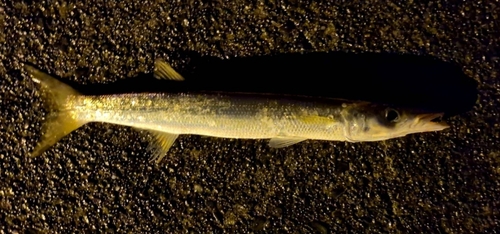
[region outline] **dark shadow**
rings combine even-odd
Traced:
[[[448,116],[470,111],[475,104],[478,97],[477,82],[466,76],[458,65],[442,61],[432,57],[422,56],[375,53],[364,53],[360,54],[336,52],[324,53],[292,54],[229,59],[225,60],[208,57],[193,57],[185,71],[181,71],[196,89],[228,91],[263,92],[293,94],[372,101],[402,106],[419,108],[445,112]]]
[[[339,98],[370,101],[444,112],[449,116],[470,111],[478,98],[477,82],[465,75],[458,65],[441,61],[432,57],[407,55],[372,53],[355,54],[351,53],[331,52],[325,53],[291,54],[225,59],[198,56],[192,53],[186,53],[184,58],[188,58],[190,62],[182,69],[177,69],[187,80],[182,82],[159,80],[153,78],[152,74],[144,74],[137,77],[124,79],[113,84],[82,86],[76,84],[76,88],[87,94],[103,94],[145,92],[219,91],[226,92],[247,92],[304,95],[319,97]]]

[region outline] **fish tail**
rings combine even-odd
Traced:
[[[40,155],[62,138],[86,123],[78,120],[75,116],[75,110],[71,110],[71,108],[67,108],[68,97],[81,95],[80,93],[70,86],[43,72],[29,65],[25,65],[25,68],[34,82],[39,84],[41,88],[42,99],[44,100],[48,112],[42,125],[42,135],[37,145],[31,153],[30,157],[36,157]]]

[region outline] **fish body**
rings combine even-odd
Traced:
[[[145,93],[90,96],[84,95],[65,84],[33,67],[27,65],[26,69],[36,83],[40,84],[45,95],[51,113],[44,124],[44,132],[41,140],[33,152],[33,156],[39,155],[63,137],[88,122],[103,122],[127,126],[149,131],[157,141],[151,144],[154,159],[158,161],[166,154],[178,136],[182,134],[192,134],[216,137],[246,139],[271,139],[269,145],[275,148],[289,146],[308,139],[318,140],[355,142],[364,141],[378,141],[407,135],[412,133],[443,130],[448,127],[446,124],[433,121],[442,113],[427,113],[420,111],[394,108],[388,105],[333,99],[322,99],[310,97],[251,93],[186,92],[178,93]],[[159,60],[155,65],[155,77],[181,81],[184,78],[164,62]]]
[[[67,103],[67,108],[74,110],[74,118],[88,122],[104,122],[176,134],[193,134],[217,137],[249,139],[258,139],[282,137],[342,141],[346,140],[343,107],[341,102],[319,103],[307,98],[281,97],[272,95],[247,93],[243,94],[221,93],[179,93],[173,94],[153,93],[151,94],[131,94],[100,96],[78,96]]]

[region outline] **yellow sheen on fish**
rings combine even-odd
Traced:
[[[192,134],[216,137],[246,139],[270,139],[269,146],[275,148],[286,147],[309,139],[314,140],[361,142],[366,141],[380,141],[416,133],[438,131],[448,128],[447,124],[437,121],[443,113],[428,113],[416,110],[396,108],[386,105],[335,99],[255,93],[230,93],[208,92],[119,94],[113,95],[84,95],[68,85],[29,65],[24,66],[33,81],[39,84],[49,112],[43,125],[42,136],[39,142],[32,152],[31,156],[39,156],[63,137],[89,122],[102,122],[128,126],[149,132],[154,140],[148,149],[152,155],[151,159],[157,162],[162,161],[180,134]],[[159,79],[167,79],[181,82],[185,79],[162,59],[155,62],[154,76]]]

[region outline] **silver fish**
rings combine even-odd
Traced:
[[[32,152],[32,156],[39,156],[63,137],[85,124],[91,122],[104,122],[133,127],[137,129],[146,130],[154,136],[155,142],[151,143],[152,160],[159,162],[164,157],[180,134],[193,134],[216,137],[247,139],[270,139],[269,146],[275,148],[286,147],[309,139],[316,140],[357,142],[385,140],[404,136],[408,134],[443,130],[450,127],[446,124],[435,120],[441,117],[443,113],[428,113],[411,109],[402,109],[380,104],[333,99],[321,99],[303,96],[294,96],[252,93],[220,93],[216,92],[180,93],[154,93],[103,95],[93,96],[83,95],[68,85],[29,65],[24,65],[32,80],[40,85],[49,113],[43,125],[43,132],[41,140]],[[158,59],[155,63],[155,77],[159,79],[168,79],[182,82],[184,78],[167,63]]]

